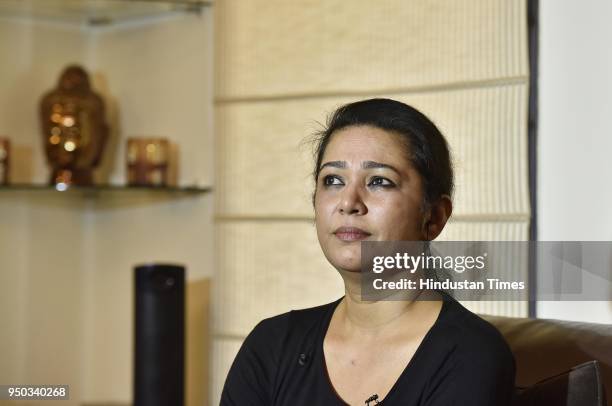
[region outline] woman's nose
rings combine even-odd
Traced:
[[[367,213],[367,208],[363,200],[360,192],[356,186],[352,186],[345,187],[341,196],[341,200],[339,208],[339,212],[342,214],[351,214],[362,215]]]

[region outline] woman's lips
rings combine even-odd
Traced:
[[[343,241],[355,241],[362,240],[366,238],[371,235],[371,234],[361,229],[354,227],[339,227],[334,233],[336,237]]]

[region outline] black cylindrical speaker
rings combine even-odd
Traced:
[[[184,359],[185,335],[184,331],[185,309],[185,267],[175,265],[153,264],[135,267],[135,309],[134,372],[134,406],[184,406]]]

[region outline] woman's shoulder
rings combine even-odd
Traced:
[[[332,302],[312,307],[293,310],[274,316],[263,319],[255,326],[247,338],[250,341],[255,341],[259,343],[277,344],[281,341],[288,341],[301,338],[314,332],[331,313],[337,304],[342,299],[338,299]]]
[[[257,401],[261,404],[272,404],[277,387],[295,368],[316,344],[320,337],[320,327],[333,310],[338,301],[314,307],[291,311],[263,319],[249,333],[242,344],[229,370],[223,390],[221,404],[252,404]]]
[[[508,405],[514,389],[515,375],[515,362],[511,351],[502,335],[495,327],[479,316],[466,308],[459,302],[449,297],[445,299],[443,309],[433,329],[434,333],[430,338],[428,349],[421,359],[421,365],[424,370],[430,371],[425,397],[433,404]]]
[[[456,351],[463,357],[473,359],[477,359],[499,363],[505,361],[509,364],[514,364],[514,359],[511,351],[505,339],[497,328],[481,317],[466,308],[459,302],[451,298],[446,303],[447,309],[440,321],[441,326],[448,330],[449,335],[454,342]]]

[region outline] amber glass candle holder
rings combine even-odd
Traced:
[[[7,185],[9,181],[10,154],[10,140],[5,137],[0,137],[0,185]]]
[[[169,140],[161,138],[131,137],[127,141],[126,151],[127,173],[127,181],[129,186],[168,186],[168,173],[170,149]]]

